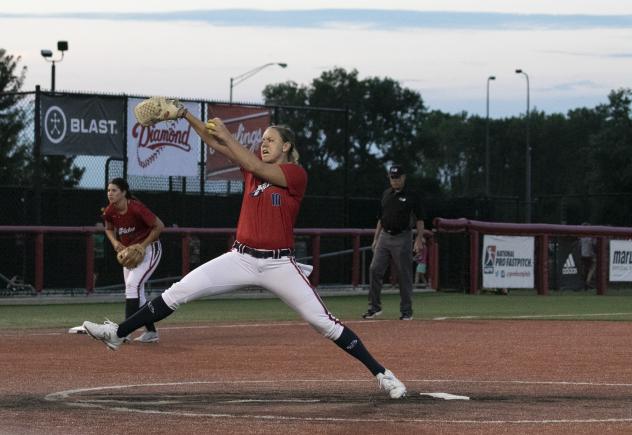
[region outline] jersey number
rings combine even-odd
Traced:
[[[281,205],[281,195],[278,193],[272,193],[271,198],[272,205],[277,207]]]

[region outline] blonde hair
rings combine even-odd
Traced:
[[[272,125],[268,128],[274,128],[279,134],[283,142],[290,143],[291,147],[288,153],[288,160],[292,163],[298,164],[300,156],[296,148],[296,143],[295,134],[289,126],[285,125]]]

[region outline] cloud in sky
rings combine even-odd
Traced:
[[[566,51],[545,50],[542,52],[553,54],[585,57],[604,58],[619,59],[632,58],[632,52],[606,52],[602,53],[590,52]]]
[[[625,0],[488,0],[481,1],[467,0],[302,0],[230,0],[230,7],[237,9],[280,10],[347,9],[373,9],[462,12],[496,12],[530,14],[592,14],[615,15],[632,14],[632,2]],[[4,2],[3,9],[4,13],[20,12],[39,13],[62,12],[124,12],[163,11],[216,9],[226,9],[226,4],[219,2],[210,2],[206,0],[188,0],[184,2],[175,2],[171,0],[110,0],[106,2],[93,2],[82,0],[21,0],[17,1]]]
[[[214,25],[230,26],[309,28],[323,28],[352,26],[376,30],[415,29],[489,29],[498,30],[616,28],[632,28],[632,15],[577,15],[494,13],[466,12],[446,12],[403,10],[341,9],[294,10],[272,11],[258,10],[224,9],[218,10],[178,11],[162,12],[122,12],[54,13],[36,14],[38,18],[60,19],[65,18],[146,21],[188,21],[203,22]],[[33,14],[7,14],[0,13],[0,17],[29,17]]]
[[[57,89],[149,95],[158,93],[185,98],[227,99],[229,78],[269,62],[288,62],[287,69],[269,68],[235,88],[237,101],[260,102],[263,86],[290,80],[305,86],[324,71],[336,67],[359,70],[360,77],[389,77],[420,93],[430,108],[455,112],[482,113],[485,109],[485,79],[490,75],[498,76],[492,87],[492,116],[517,114],[523,110],[524,80],[513,72],[518,67],[530,73],[533,103],[547,112],[602,103],[611,89],[631,86],[629,42],[632,38],[632,10],[627,14],[610,14],[613,5],[632,2],[604,2],[603,8],[587,8],[598,3],[580,0],[547,2],[557,7],[546,9],[539,0],[508,2],[432,2],[450,6],[494,3],[501,12],[477,12],[421,10],[414,5],[430,2],[354,2],[365,9],[332,9],[334,2],[295,2],[303,7],[277,11],[245,10],[182,11],[182,7],[200,7],[201,2],[174,3],[157,0],[144,12],[129,12],[143,2],[129,2],[129,7],[114,8],[122,2],[39,2],[43,7],[35,12],[23,8],[34,2],[29,0],[9,3],[0,13],[0,40],[9,53],[20,55],[29,69],[25,87],[31,89],[38,83],[46,88],[50,80],[50,66],[39,55],[40,49],[53,48],[56,40],[69,40],[70,50],[57,70]],[[305,10],[316,3],[329,5],[329,9]],[[252,2],[237,0],[229,4],[238,8]],[[349,8],[349,1],[341,0],[334,5]],[[512,11],[498,7],[509,3],[516,6]],[[411,10],[393,10],[398,5],[408,6]],[[266,8],[284,2],[265,2]],[[105,12],[95,12],[97,6],[108,8]],[[379,5],[383,10],[367,9]],[[560,8],[573,4],[578,8]],[[532,4],[541,8],[525,7]]]

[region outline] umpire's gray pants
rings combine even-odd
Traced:
[[[373,258],[370,267],[370,277],[369,306],[374,310],[381,310],[381,293],[383,282],[383,277],[392,257],[398,276],[400,292],[400,310],[403,315],[412,315],[412,294],[413,286],[412,263],[412,231],[406,231],[394,236],[382,231],[377,242]]]

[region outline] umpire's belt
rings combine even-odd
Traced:
[[[255,258],[265,259],[266,258],[271,258],[278,259],[282,257],[291,256],[295,255],[293,249],[285,249],[263,250],[252,248],[248,246],[237,241],[235,241],[232,248],[236,250],[240,253],[247,254]]]

